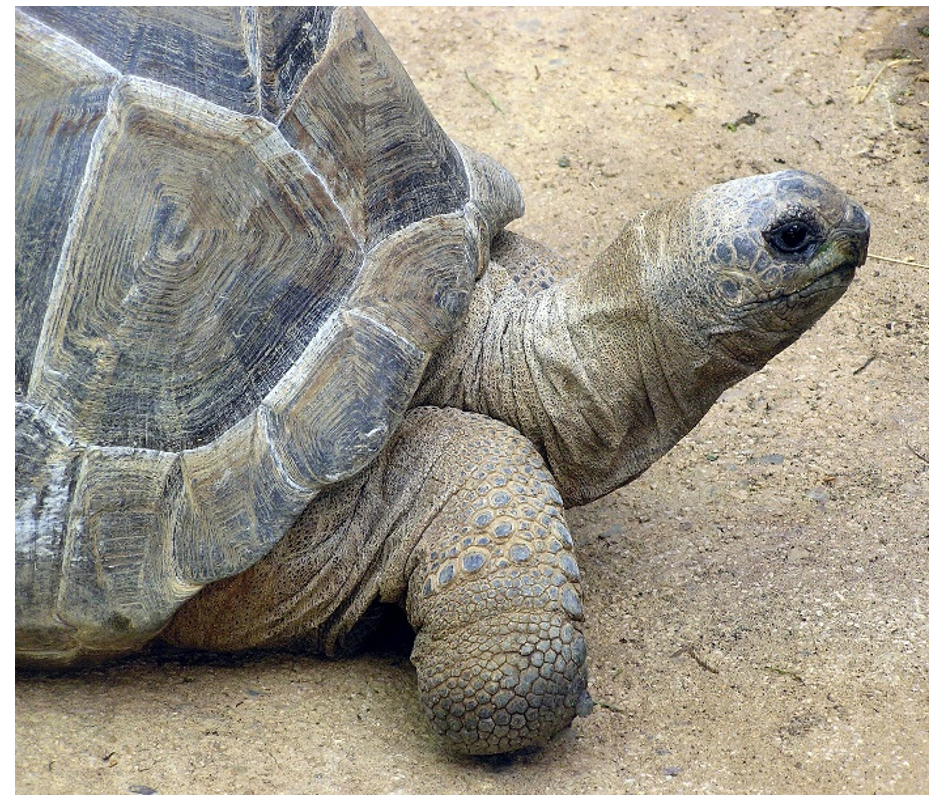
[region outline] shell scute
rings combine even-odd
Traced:
[[[17,11],[15,91],[16,119],[15,156],[15,200],[16,386],[25,391],[32,373],[33,360],[70,217],[96,130],[105,113],[109,94],[120,75],[99,59]]]
[[[36,449],[34,463],[17,463],[17,652],[28,661],[46,662],[129,651],[150,638],[178,604],[205,583],[238,573],[263,557],[322,487],[349,476],[373,459],[399,424],[432,354],[461,320],[494,231],[520,212],[519,190],[504,170],[455,145],[439,127],[386,43],[362,12],[346,9],[59,8],[16,12],[17,440]]]
[[[136,79],[122,79],[99,131],[53,294],[57,304],[46,324],[30,392],[32,399],[45,402],[87,443],[178,451],[207,444],[248,414],[285,374],[357,277],[361,258],[341,215],[316,179],[275,129],[162,85]]]

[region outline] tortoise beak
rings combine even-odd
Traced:
[[[836,233],[838,241],[849,254],[849,261],[853,263],[853,269],[864,265],[867,258],[870,234],[870,221],[868,215],[860,205],[850,200],[843,222],[839,226]]]
[[[870,234],[870,220],[863,208],[854,201],[849,200],[844,218],[834,231],[831,245],[821,257],[826,257],[836,265],[799,291],[799,297],[805,297],[837,287],[845,288],[853,279],[857,268],[861,267],[867,259]],[[842,255],[843,259],[835,261],[836,253]]]

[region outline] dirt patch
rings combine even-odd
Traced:
[[[798,344],[729,392],[689,437],[636,483],[569,515],[582,569],[594,711],[541,751],[504,765],[448,757],[427,726],[416,698],[414,674],[403,651],[385,650],[337,662],[281,654],[228,661],[139,660],[83,674],[19,678],[16,687],[16,792],[21,793],[878,793],[925,793],[929,789],[928,550],[929,222],[928,11],[902,8],[383,9],[372,13],[437,117],[453,136],[503,161],[521,181],[529,211],[514,228],[561,251],[577,268],[608,244],[631,215],[650,204],[726,179],[790,166],[820,173],[856,196],[873,218],[872,257],[836,307]],[[876,256],[924,264],[901,266]]]

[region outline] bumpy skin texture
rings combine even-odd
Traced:
[[[449,461],[457,491],[429,525],[416,552],[416,566],[410,573],[407,613],[418,632],[413,655],[423,704],[434,725],[461,751],[478,754],[508,751],[544,741],[570,722],[577,712],[586,713],[592,706],[586,690],[585,644],[579,625],[584,616],[579,597],[579,573],[569,532],[563,520],[562,501],[538,454],[524,438],[504,424],[446,409],[430,411],[429,419],[461,416],[468,426]]]
[[[270,555],[244,574],[208,587],[182,607],[163,637],[175,645],[223,650],[252,646],[302,645],[331,654],[342,650],[344,640],[373,601],[404,604],[417,636],[413,656],[423,705],[437,730],[461,753],[496,754],[540,743],[589,710],[578,569],[560,498],[539,454],[520,434],[502,423],[455,409],[422,408],[411,411],[386,451],[372,467],[315,501]]]
[[[540,245],[509,234],[496,241],[492,262],[473,294],[466,322],[436,354],[416,397],[425,404],[479,411],[514,426],[534,444],[546,460],[567,506],[588,503],[636,478],[696,425],[723,391],[756,370],[797,339],[841,296],[866,256],[870,223],[862,208],[825,180],[799,171],[786,171],[727,182],[637,216],[591,266],[554,283],[543,273],[536,277],[531,266],[560,264],[560,259]],[[784,232],[801,239],[781,244]]]

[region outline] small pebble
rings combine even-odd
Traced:
[[[145,795],[150,795],[157,794],[157,790],[147,786],[143,785],[139,785],[135,784],[128,787],[129,792],[134,794]]]

